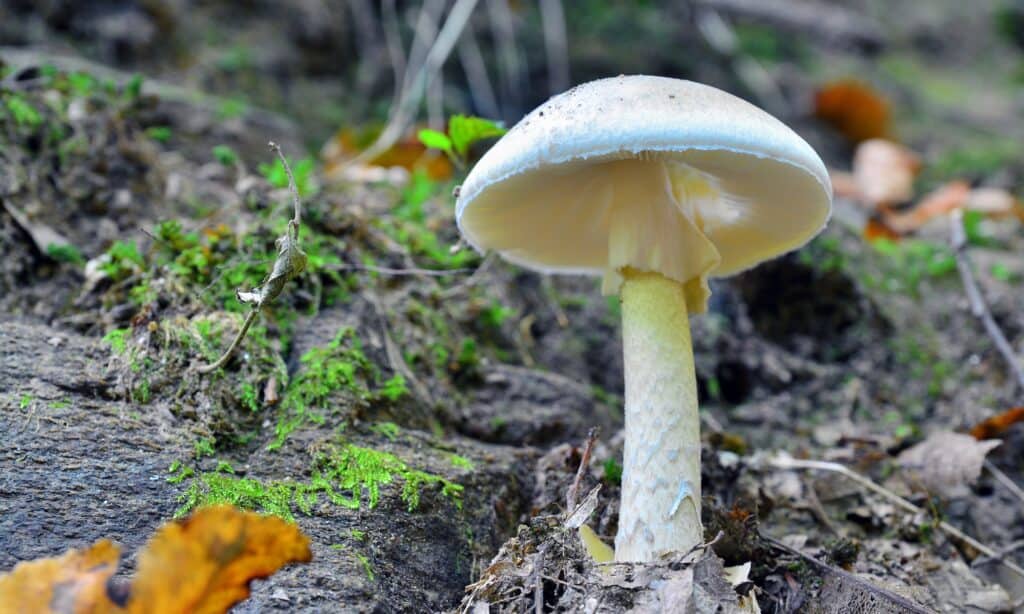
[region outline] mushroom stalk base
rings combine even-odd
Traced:
[[[619,561],[650,561],[669,551],[686,551],[703,540],[703,531],[700,519],[700,439],[697,393],[684,286],[659,274],[625,269],[621,289],[625,380],[625,441],[619,527],[615,542],[615,559]]]

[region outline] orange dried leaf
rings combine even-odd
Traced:
[[[914,208],[905,213],[889,213],[884,216],[884,221],[887,226],[899,233],[904,234],[914,231],[920,228],[933,218],[946,215],[955,209],[963,207],[967,200],[970,192],[970,187],[968,183],[963,181],[954,181],[940,187],[923,197]]]
[[[982,440],[1002,437],[1008,429],[1015,424],[1020,422],[1024,422],[1024,407],[1014,407],[1000,414],[991,417],[979,423],[972,428],[970,432],[975,439]]]
[[[431,179],[439,181],[450,179],[455,169],[450,160],[445,156],[436,151],[429,151],[416,137],[417,130],[413,130],[411,134],[367,163],[370,166],[389,168],[400,167],[410,171],[417,169],[423,169]],[[372,143],[373,139],[360,138],[352,130],[342,129],[322,148],[321,157],[324,162],[324,173],[329,176],[337,176],[351,160],[357,156],[365,147]]]
[[[185,613],[221,613],[250,595],[249,582],[254,579],[267,577],[287,563],[311,561],[310,541],[297,527],[276,517],[266,517],[229,506],[216,506],[202,509],[185,519],[164,525],[150,541],[140,555],[137,576],[132,586],[132,595],[128,605],[129,612],[166,614]]]
[[[889,134],[890,115],[889,104],[885,98],[868,85],[853,80],[844,80],[824,85],[815,93],[814,106],[815,116],[831,125],[848,139],[855,143],[874,138],[883,138]]]
[[[872,139],[862,143],[857,147],[853,161],[853,178],[860,200],[869,207],[873,209],[883,205],[893,205],[909,200],[913,195],[913,182],[921,167],[920,159],[913,151],[899,144],[883,139]]]
[[[900,235],[877,219],[873,217],[869,218],[863,230],[863,238],[869,242],[879,239],[884,239],[892,241],[896,241],[900,239]]]
[[[42,559],[18,564],[10,573],[0,576],[0,612],[54,612],[84,614],[117,613],[124,611],[111,601],[107,592],[107,582],[117,569],[119,557],[119,547],[109,540],[100,540],[87,550],[70,550],[61,557]]]

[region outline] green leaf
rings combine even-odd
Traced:
[[[453,148],[460,157],[465,158],[470,147],[478,141],[503,136],[507,131],[500,123],[490,120],[473,116],[455,115],[450,118],[448,134]]]
[[[419,130],[418,137],[423,145],[429,148],[438,149],[451,155],[452,143],[451,139],[443,133],[435,130],[427,129]]]
[[[238,157],[235,151],[230,147],[223,144],[213,146],[212,151],[213,155],[219,163],[225,166],[232,166],[237,162]]]

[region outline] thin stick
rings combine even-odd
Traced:
[[[422,99],[424,92],[445,62],[458,39],[478,1],[479,0],[456,0],[424,61],[410,80],[408,70],[406,76],[408,86],[396,105],[387,124],[375,142],[349,163],[353,164],[364,163],[375,158],[396,143],[409,126]],[[410,60],[410,71],[413,64]]]
[[[926,513],[922,509],[896,494],[876,484],[867,478],[838,463],[823,461],[795,459],[791,457],[779,455],[771,459],[768,463],[777,468],[787,470],[797,469],[812,470],[823,470],[838,473],[844,476],[908,512],[915,514]],[[997,557],[997,552],[993,549],[980,542],[944,521],[939,521],[938,527],[948,535],[969,545],[976,550],[989,557]],[[1010,561],[1002,560],[1003,565],[1024,578],[1024,569]]]
[[[1024,502],[1024,490],[1019,486],[1005,473],[993,463],[986,459],[984,462],[984,466],[992,475],[998,481],[1022,502]]]
[[[561,0],[540,0],[540,7],[547,60],[549,93],[553,95],[567,89],[570,81],[568,48],[565,19]]]
[[[301,205],[297,186],[289,164],[280,147],[277,143],[272,141],[267,144],[277,155],[281,161],[289,181],[289,188],[293,200],[294,212],[294,216],[292,222],[295,226],[296,238],[298,232],[298,228],[301,223]]]
[[[951,233],[951,245],[953,249],[958,270],[962,280],[972,314],[981,321],[987,333],[1007,363],[1020,391],[1024,392],[1024,370],[1012,347],[995,321],[981,293],[975,280],[966,250],[966,236],[963,226],[963,215],[962,210],[958,208],[950,213]]]
[[[247,333],[247,332],[256,319],[259,313],[259,308],[253,308],[249,313],[244,321],[242,327],[228,348],[217,361],[209,365],[203,366],[198,368],[198,372],[202,374],[210,373],[225,366],[240,345]]]
[[[1008,555],[1019,549],[1024,548],[1024,540],[1017,540],[1005,546],[999,550],[996,558],[985,556],[979,557],[972,562],[970,566],[975,567],[987,564],[1001,561]]]
[[[294,217],[289,221],[287,233],[278,239],[279,252],[271,272],[257,292],[248,293],[254,297],[247,299],[236,291],[239,300],[251,303],[251,309],[239,332],[223,355],[215,363],[197,368],[199,373],[206,374],[225,366],[244,339],[249,329],[259,314],[263,306],[276,298],[281,292],[286,283],[305,268],[306,256],[298,245],[299,229],[301,221],[301,204],[296,183],[289,165],[279,146],[273,142],[268,142],[269,147],[274,150],[282,163],[289,181],[289,188],[293,197]]]
[[[844,581],[863,587],[868,592],[882,597],[891,603],[898,605],[907,611],[924,614],[931,614],[931,611],[905,597],[878,586],[860,577],[829,565],[812,556],[803,553],[769,536],[764,536],[765,541],[779,549],[799,557],[828,573],[838,576]]]
[[[495,94],[483,60],[473,27],[473,23],[469,23],[459,41],[458,50],[459,59],[467,78],[471,95],[475,104],[483,115],[487,117],[497,118],[501,116]]]
[[[567,494],[567,510],[571,511],[575,509],[581,484],[589,466],[592,451],[600,431],[599,427],[594,426],[590,429],[586,438],[580,463],[574,480]]]

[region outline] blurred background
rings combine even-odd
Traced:
[[[279,112],[299,123],[309,147],[316,150],[337,134],[347,148],[358,148],[373,140],[390,118],[406,128],[419,121],[440,129],[450,113],[470,113],[511,123],[547,97],[586,80],[625,73],[659,74],[707,82],[750,100],[798,127],[825,122],[832,131],[800,130],[831,162],[844,153],[842,146],[875,136],[892,136],[940,163],[936,173],[960,164],[976,175],[1016,158],[1024,124],[1018,120],[1024,101],[1024,3],[1008,0],[967,3],[958,1],[806,0],[572,0],[296,0],[292,2],[173,0],[4,0],[0,5],[0,45],[88,59],[219,97],[219,111],[226,120],[254,106]],[[861,88],[834,87],[852,80]]]

